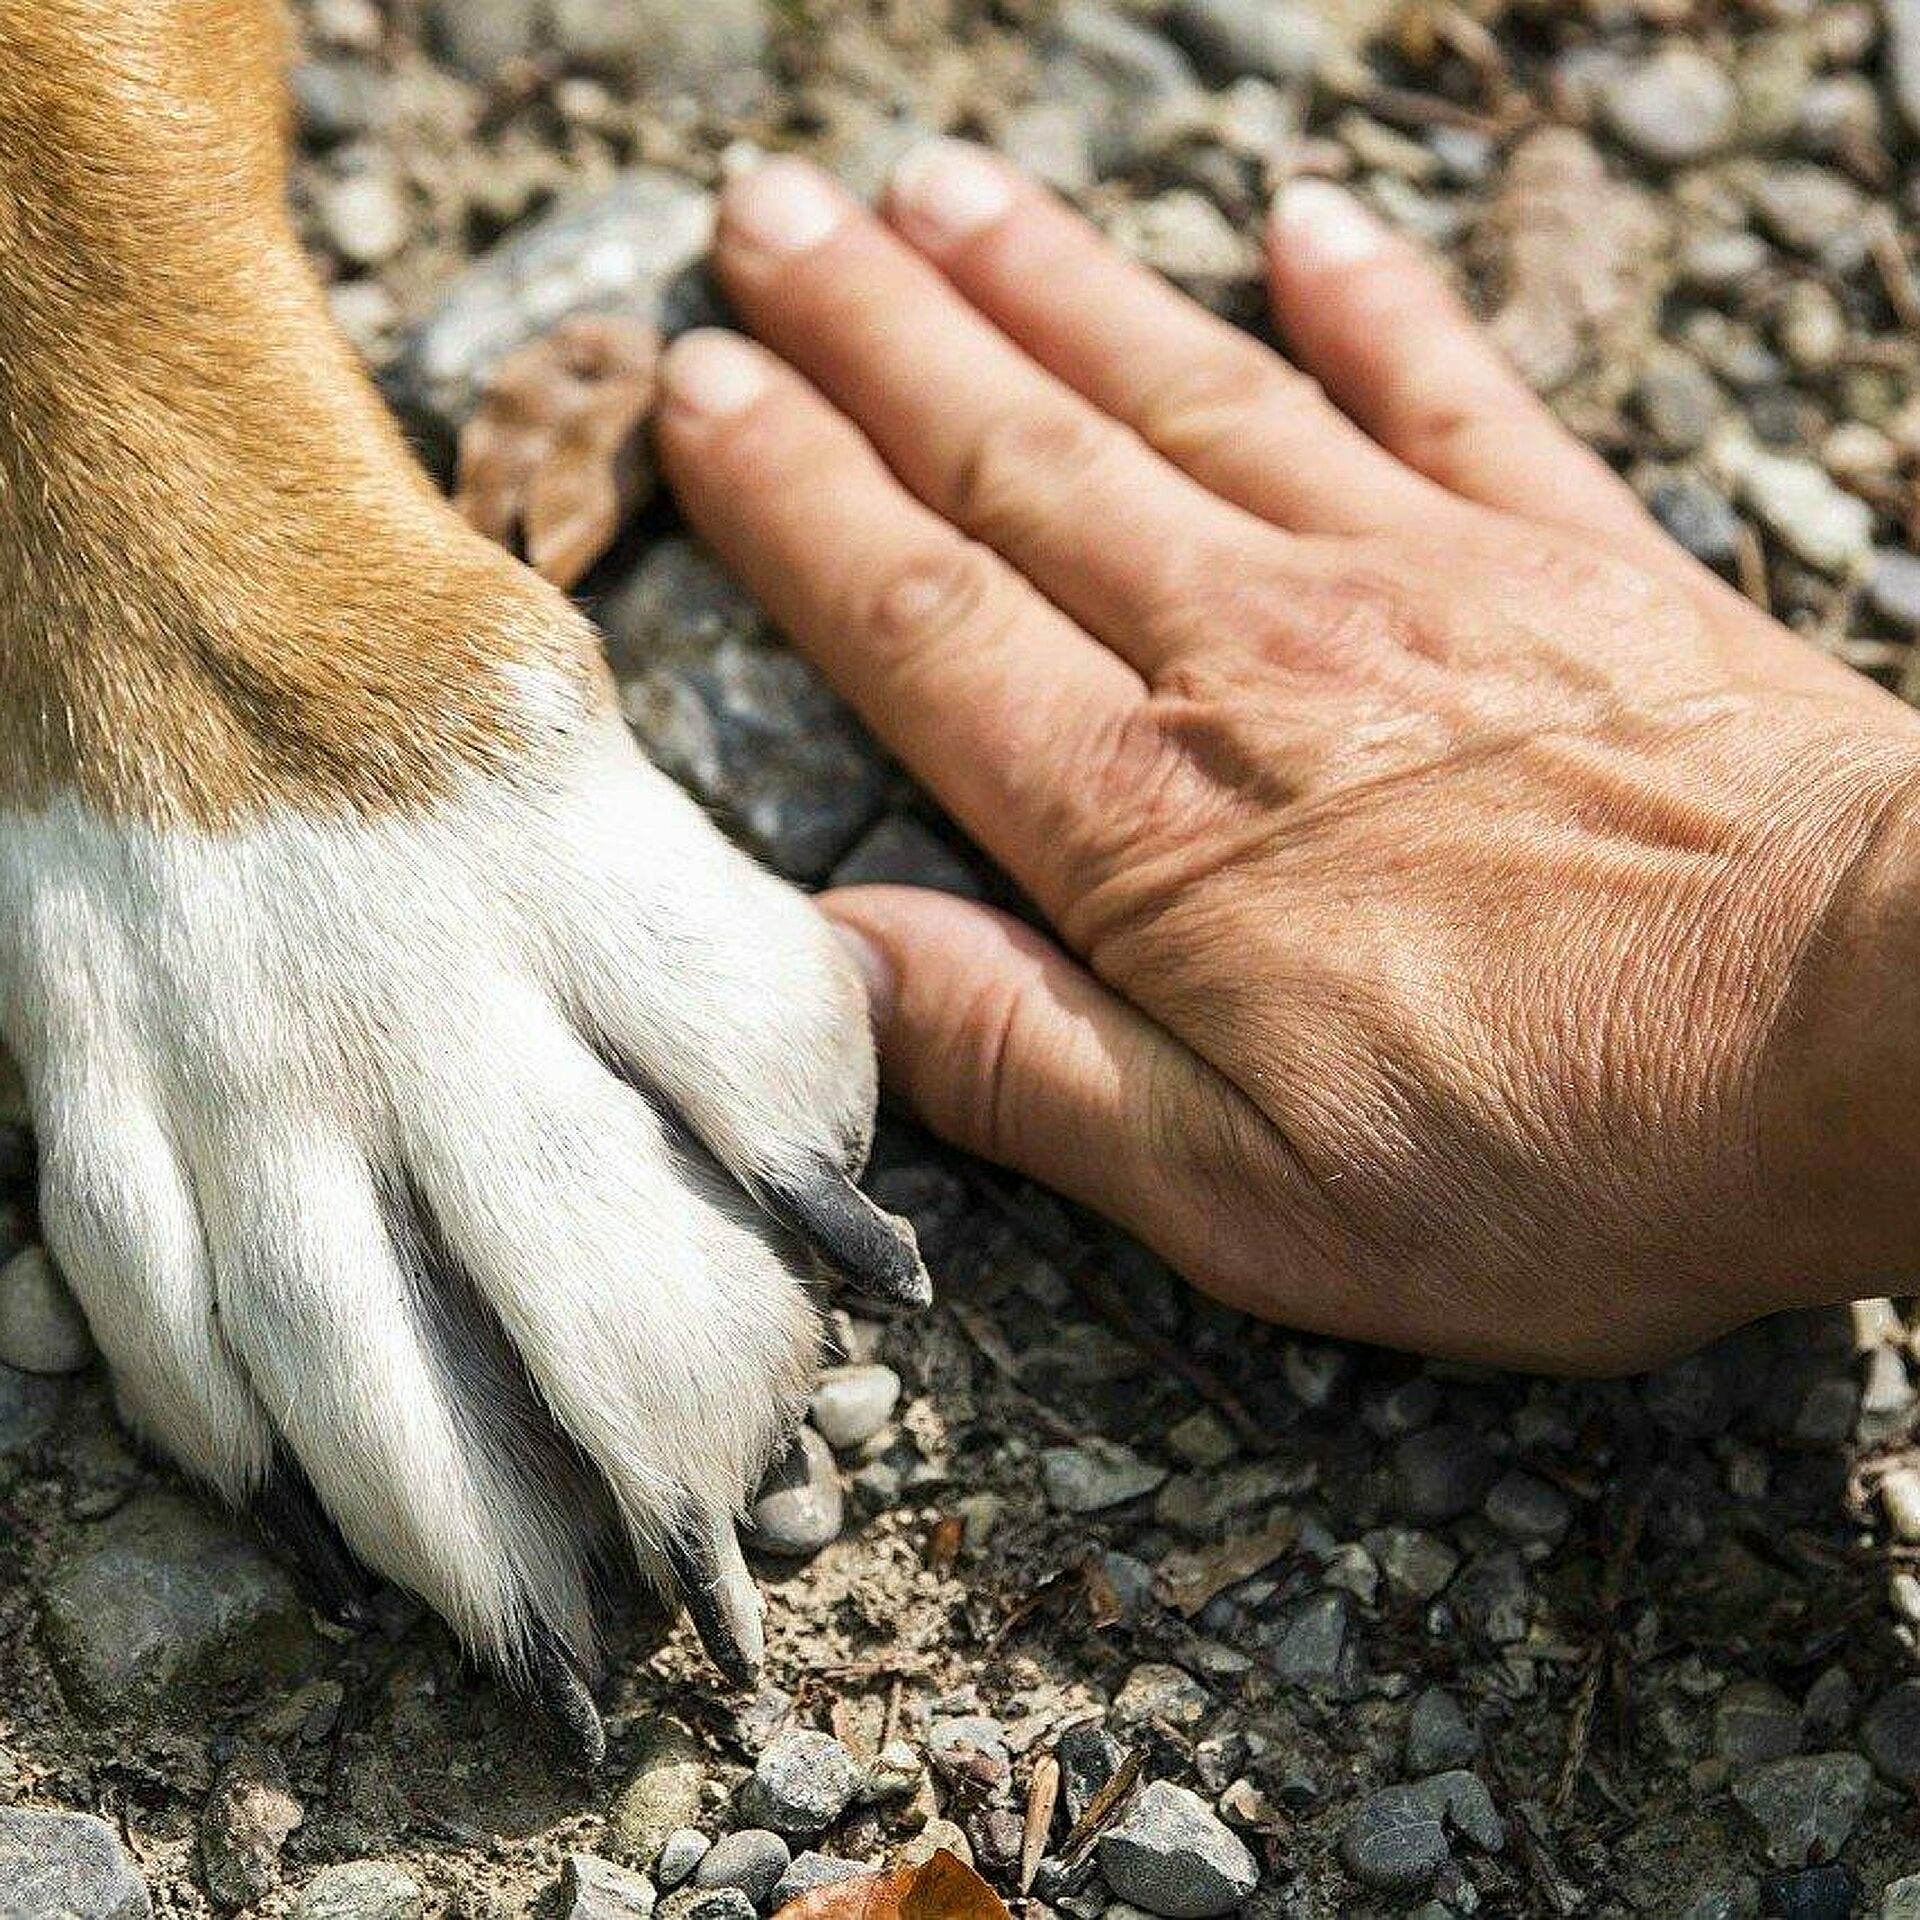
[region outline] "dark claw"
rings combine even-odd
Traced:
[[[556,1745],[567,1762],[585,1771],[595,1770],[604,1762],[607,1744],[605,1729],[582,1668],[549,1627],[539,1623],[531,1629],[529,1650],[531,1689],[549,1718]]]
[[[365,1631],[376,1624],[374,1578],[347,1546],[299,1468],[283,1458],[274,1468],[250,1507],[252,1517],[262,1532],[297,1562],[315,1606],[325,1616],[354,1631]]]
[[[731,1686],[746,1687],[757,1682],[764,1657],[764,1635],[759,1594],[747,1569],[730,1517],[695,1514],[665,1543],[664,1554],[670,1571],[708,1655]]]
[[[843,1172],[823,1164],[810,1179],[768,1191],[770,1203],[855,1289],[871,1297],[912,1307],[930,1305],[934,1290],[909,1224],[879,1209]]]

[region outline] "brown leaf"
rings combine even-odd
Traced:
[[[652,328],[616,315],[580,315],[562,322],[552,332],[504,359],[489,377],[478,409],[459,434],[455,505],[479,531],[518,550],[539,573],[563,589],[576,585],[652,491],[653,479],[642,432],[654,399],[659,340]]]
[[[1171,1553],[1157,1565],[1151,1585],[1156,1598],[1189,1619],[1198,1613],[1218,1594],[1251,1578],[1295,1544],[1299,1523],[1292,1513],[1284,1513],[1259,1533],[1237,1537],[1207,1548]]]
[[[859,1877],[815,1890],[781,1907],[773,1920],[1011,1920],[1008,1909],[976,1873],[943,1848],[922,1865]]]

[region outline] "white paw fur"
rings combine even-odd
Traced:
[[[635,1554],[655,1574],[676,1520],[737,1512],[803,1396],[818,1337],[794,1245],[743,1197],[863,1159],[874,1107],[874,1068],[855,971],[812,906],[729,846],[610,720],[593,719],[509,781],[477,782],[424,814],[376,819],[280,816],[232,833],[127,826],[68,803],[0,815],[0,1030],[18,1058],[40,1139],[44,1230],[107,1358],[127,1418],[237,1505],[247,1503],[290,1450],[360,1558],[430,1601],[478,1652],[521,1666],[541,1626],[590,1663],[589,1554],[608,1500]]]

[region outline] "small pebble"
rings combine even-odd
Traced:
[[[669,1891],[685,1882],[691,1875],[711,1846],[707,1837],[694,1827],[680,1827],[668,1834],[653,1864],[654,1877],[662,1891]]]
[[[835,1451],[844,1451],[857,1447],[881,1431],[891,1417],[900,1397],[902,1384],[898,1374],[884,1365],[839,1366],[824,1370],[810,1400],[809,1415],[814,1427]]]
[[[1235,1911],[1257,1886],[1260,1870],[1245,1844],[1198,1795],[1164,1780],[1145,1786],[1119,1821],[1103,1834],[1096,1846],[1101,1872],[1116,1894],[1148,1912],[1172,1920],[1201,1920]]]
[[[755,1920],[755,1907],[737,1888],[712,1888],[684,1887],[664,1896],[655,1911],[657,1920]]]
[[[114,1827],[92,1815],[0,1807],[0,1920],[150,1920],[152,1904],[144,1882]]]
[[[1836,1752],[1792,1757],[1765,1764],[1735,1779],[1731,1790],[1735,1802],[1761,1836],[1769,1862],[1780,1868],[1798,1868],[1812,1860],[1831,1859],[1841,1852],[1864,1811],[1873,1768],[1859,1753]]]
[[[787,1455],[769,1472],[750,1510],[747,1538],[752,1547],[783,1558],[810,1558],[838,1537],[845,1519],[844,1500],[832,1453],[825,1439],[811,1427],[801,1426]]]
[[[405,1870],[383,1861],[365,1860],[327,1866],[305,1885],[293,1907],[293,1920],[422,1920],[423,1894],[417,1882]]]
[[[840,1741],[820,1732],[802,1729],[780,1735],[767,1745],[739,1796],[740,1811],[746,1819],[788,1837],[812,1837],[831,1825],[852,1801],[861,1784],[861,1768]]]
[[[746,1828],[721,1836],[699,1862],[694,1874],[694,1884],[700,1888],[736,1887],[757,1907],[766,1901],[791,1864],[791,1851],[779,1834],[764,1829]]]
[[[655,1891],[647,1879],[589,1853],[570,1853],[563,1862],[561,1884],[561,1920],[648,1920],[655,1907]]]
[[[1603,90],[1602,103],[1608,126],[1620,140],[1642,158],[1664,167],[1700,161],[1723,145],[1732,131],[1738,107],[1737,93],[1722,64],[1687,46],[1671,45],[1642,61],[1622,67]]]
[[[1167,1469],[1142,1459],[1118,1443],[1092,1438],[1080,1445],[1048,1448],[1041,1455],[1042,1478],[1047,1498],[1058,1511],[1071,1514],[1097,1513],[1156,1491],[1168,1479]]]
[[[86,1322],[44,1247],[31,1246],[15,1254],[0,1267],[0,1363],[31,1374],[58,1376],[78,1372],[90,1363],[95,1349]]]

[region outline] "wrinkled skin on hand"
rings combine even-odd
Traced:
[[[662,456],[691,516],[809,652],[1043,910],[1057,941],[972,904],[901,889],[856,889],[825,904],[869,945],[888,1076],[937,1130],[1113,1214],[1204,1288],[1241,1307],[1315,1329],[1478,1359],[1579,1370],[1641,1366],[1771,1308],[1848,1293],[1920,1249],[1920,1166],[1905,1100],[1920,1034],[1911,970],[1920,719],[1869,684],[1816,655],[1669,544],[1626,489],[1551,422],[1417,257],[1334,190],[1310,184],[1283,199],[1269,237],[1275,308],[1303,373],[1122,262],[1069,213],[983,156],[948,146],[912,158],[877,221],[789,162],[737,184],[724,213],[719,263],[731,297],[772,354],[720,335],[694,336],[668,355]]]

